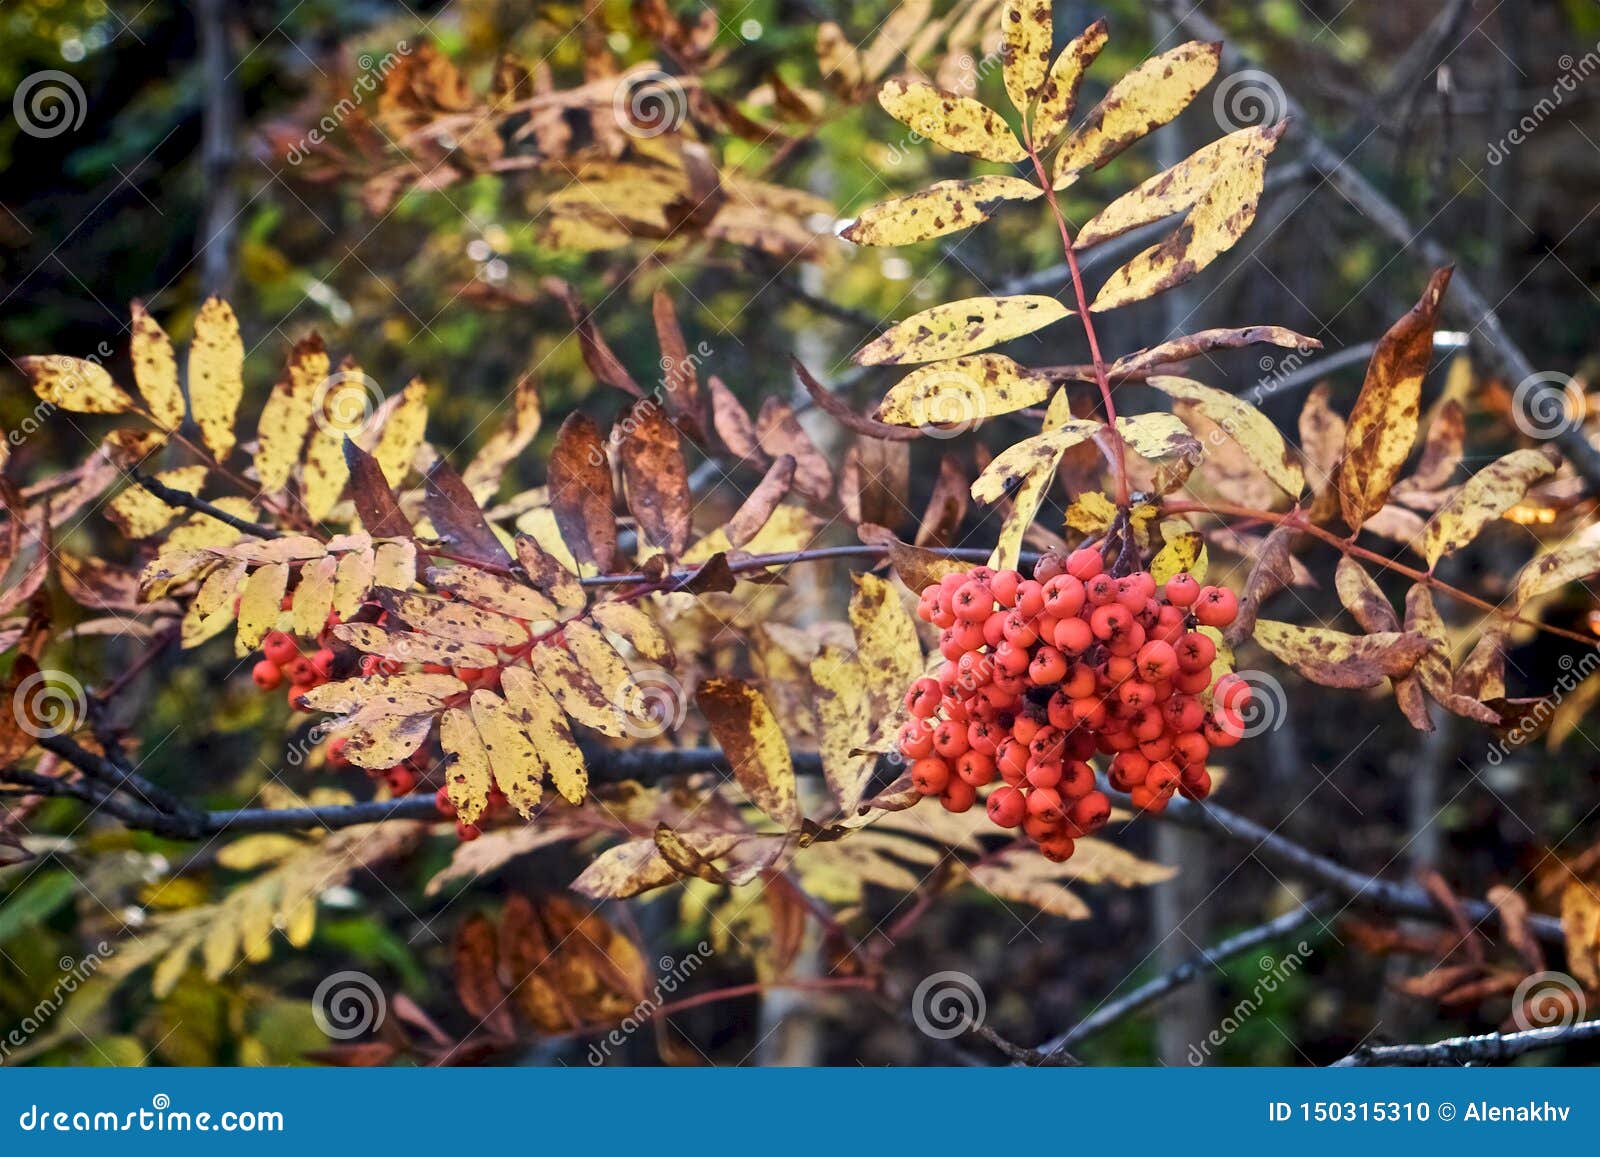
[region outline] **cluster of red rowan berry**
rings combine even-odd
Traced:
[[[1118,577],[1105,572],[1102,554],[1086,547],[1066,556],[1053,552],[1041,557],[1032,576],[982,566],[948,576],[921,592],[918,616],[940,629],[941,668],[911,685],[905,700],[912,717],[899,732],[898,743],[916,789],[956,813],[972,808],[980,788],[1001,779],[986,799],[988,817],[1005,829],[1021,828],[1049,859],[1062,862],[1074,853],[1074,841],[1104,826],[1112,810],[1089,762],[1097,753],[1111,755],[1107,779],[1143,810],[1161,811],[1174,793],[1201,800],[1212,788],[1205,761],[1213,748],[1232,746],[1243,736],[1251,686],[1231,671],[1212,684],[1217,645],[1197,627],[1226,628],[1238,614],[1237,596],[1225,587],[1204,586],[1185,572],[1160,585],[1144,570]]]

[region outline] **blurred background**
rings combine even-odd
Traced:
[[[669,290],[693,348],[753,411],[767,395],[794,396],[792,353],[866,412],[891,379],[850,369],[849,354],[886,321],[961,295],[1063,287],[1055,228],[1043,214],[1011,210],[983,231],[901,250],[856,250],[831,235],[860,206],[972,167],[913,141],[862,92],[839,92],[819,71],[816,27],[830,20],[861,44],[897,11],[890,3],[719,3],[666,53],[652,5],[506,2],[2,0],[0,21],[0,428],[23,428],[34,403],[14,360],[41,352],[100,357],[125,381],[129,302],[140,298],[180,343],[207,294],[224,294],[242,319],[252,413],[296,340],[314,331],[392,392],[415,376],[431,384],[430,438],[465,461],[488,416],[522,378],[536,379],[546,419],[535,445],[511,468],[505,493],[537,485],[559,420],[577,406],[608,420],[621,403],[587,374],[551,276],[572,282],[623,361],[651,374],[658,358],[650,297]],[[1100,334],[1114,353],[1210,326],[1276,323],[1320,339],[1324,352],[1220,355],[1210,382],[1260,394],[1266,411],[1291,433],[1307,389],[1326,379],[1339,409],[1355,397],[1365,357],[1326,371],[1318,359],[1371,341],[1415,301],[1430,268],[1423,246],[1444,245],[1536,369],[1586,383],[1595,366],[1600,219],[1600,7],[1587,1],[1349,4],[1338,0],[1236,0],[1198,5],[1242,55],[1171,129],[1070,191],[1063,206],[1080,223],[1116,192],[1233,127],[1295,113],[1255,226],[1243,244],[1187,288],[1113,315]],[[1519,881],[1536,904],[1551,851],[1570,859],[1600,836],[1588,684],[1553,733],[1490,763],[1488,733],[1456,719],[1420,735],[1382,700],[1293,686],[1288,724],[1236,752],[1221,801],[1348,865],[1391,876],[1436,867],[1465,896]],[[970,889],[943,903],[896,952],[921,967],[969,970],[988,993],[989,1021],[1010,1040],[1037,1041],[1227,934],[1291,909],[1309,894],[1238,852],[1165,828],[1135,824],[1120,841],[1182,874],[1150,889],[1086,888],[1092,919],[1022,913]],[[331,911],[310,948],[210,981],[191,973],[166,1003],[122,991],[77,1025],[34,1037],[24,1060],[62,1063],[298,1063],[322,1044],[305,997],[334,961],[353,961],[448,1023],[448,930],[472,905],[575,874],[570,849],[528,856],[434,924],[419,888],[449,853],[430,846],[379,881],[361,875],[323,900]],[[1400,987],[1424,966],[1404,955],[1369,952],[1380,932],[1315,919],[1075,1048],[1094,1063],[1325,1064],[1365,1041],[1494,1028],[1504,1007],[1440,1007]],[[644,60],[659,63],[667,102],[702,93],[726,130],[710,144],[720,166],[783,189],[731,235],[637,247],[587,235],[552,208],[570,175],[527,160],[531,141],[553,156],[615,130],[580,107],[513,119],[489,140],[456,112],[480,100],[568,90]],[[143,914],[192,905],[228,878],[205,854],[99,823],[74,834],[49,863],[0,868],[0,1028],[25,1019],[57,982],[57,962]],[[670,1059],[700,1063],[945,1063],[949,1055],[893,1018],[862,1011],[846,997],[752,997],[674,1018],[700,1055],[678,1047]],[[155,664],[140,729],[155,734],[205,704],[208,717],[146,769],[159,782],[217,803],[246,796],[255,765],[283,762],[284,705],[185,657]],[[1470,399],[1469,463],[1506,450],[1510,382],[1466,333],[1467,354],[1442,353],[1425,402],[1449,388]],[[1161,4],[1055,4],[1058,42],[1101,15],[1113,31],[1089,89],[1182,38]],[[708,935],[703,909],[670,890],[634,908],[642,935],[673,953]],[[1537,524],[1496,528],[1451,580],[1495,590],[1540,532]],[[1412,235],[1404,245],[1306,155],[1313,136],[1398,206]],[[30,481],[78,462],[93,440],[39,436],[12,447],[9,476]],[[1514,693],[1543,694],[1567,650],[1529,641],[1512,658]],[[984,94],[1001,89],[981,35],[942,24]],[[1033,362],[1082,361],[1080,334],[1061,326],[1021,351]],[[848,572],[818,569],[797,603],[842,606]],[[137,652],[84,641],[80,667],[107,680]],[[904,505],[926,505],[939,455],[917,448]],[[562,1038],[508,1060],[581,1063],[588,1042]],[[107,528],[83,525],[76,548],[127,558],[134,550]],[[695,984],[741,984],[750,965],[719,951]],[[1596,607],[1571,596],[1542,613],[1586,631]],[[650,1064],[666,1048],[643,1033],[619,1048],[616,1059]],[[35,816],[32,832],[67,831],[74,804]],[[848,441],[815,412],[807,426],[831,454]],[[1314,614],[1337,607],[1327,584],[1298,594]],[[869,922],[893,917],[896,896],[868,896]],[[913,64],[959,76],[937,44]],[[1041,521],[1057,527],[1071,495],[1062,484]],[[962,542],[994,533],[969,513]],[[1229,1018],[1222,1044],[1194,1049]],[[1370,736],[1348,762],[1353,728]],[[1262,985],[1292,955],[1291,975]]]

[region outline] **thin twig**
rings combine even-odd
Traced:
[[[280,536],[280,532],[274,528],[238,517],[196,496],[170,487],[134,468],[129,473],[133,481],[162,501],[176,508],[184,508],[210,516],[245,534],[263,538],[275,538]]]
[[[1366,1045],[1336,1062],[1330,1067],[1408,1066],[1493,1064],[1512,1060],[1535,1050],[1600,1039],[1600,1019],[1565,1025],[1554,1025],[1511,1033],[1495,1033],[1451,1038],[1427,1044]]]

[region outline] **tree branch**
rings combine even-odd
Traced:
[[[1461,1065],[1505,1062],[1539,1049],[1600,1039],[1600,1019],[1563,1026],[1556,1025],[1507,1034],[1497,1033],[1451,1038],[1428,1044],[1404,1044],[1380,1046],[1363,1046],[1330,1067]]]
[[[1169,971],[1115,999],[1106,1001],[1070,1029],[1039,1045],[1036,1052],[1048,1059],[1196,979],[1208,969],[1218,967],[1225,961],[1294,931],[1332,906],[1327,896],[1317,896],[1289,912],[1202,950]]]
[[[170,487],[136,469],[128,471],[133,481],[169,506],[186,509],[205,514],[245,534],[263,538],[275,538],[280,536],[280,532],[274,528],[238,517],[194,495]]]

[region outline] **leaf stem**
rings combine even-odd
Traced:
[[[1095,381],[1099,389],[1106,415],[1106,436],[1114,452],[1114,469],[1119,509],[1126,511],[1130,505],[1125,445],[1115,425],[1117,417],[1107,370],[1099,345],[1084,287],[1081,270],[1074,250],[1068,225],[1058,203],[1053,186],[1038,151],[1030,139],[1026,146],[1047,203],[1058,227],[1080,317],[1092,360]]]

